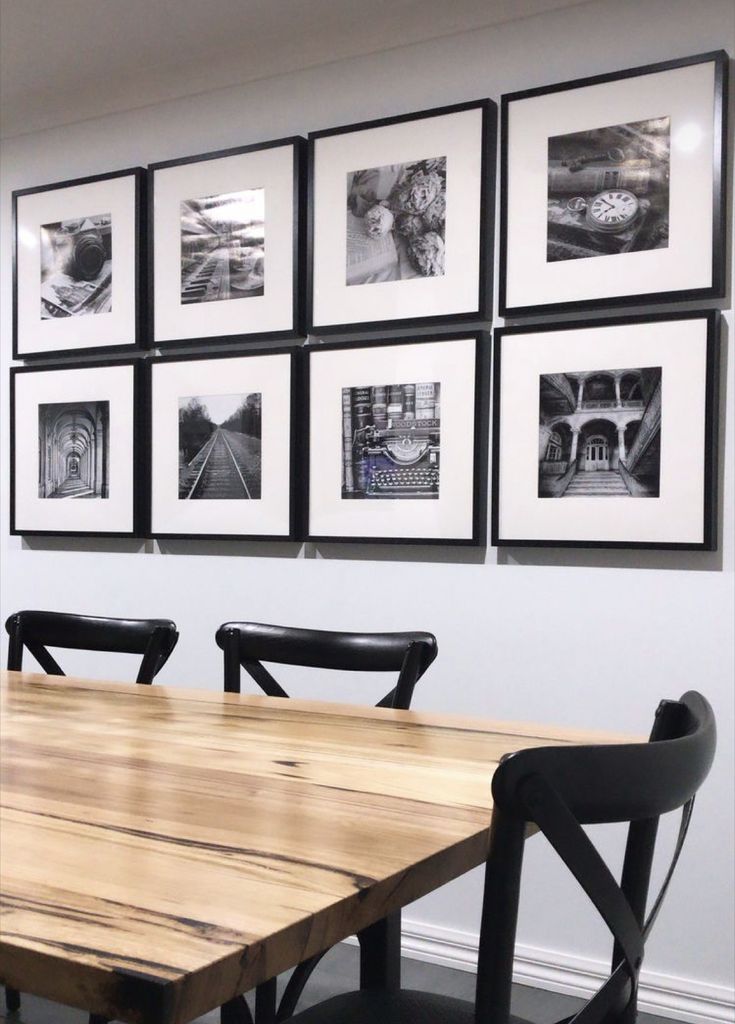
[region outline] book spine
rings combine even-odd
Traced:
[[[367,489],[367,482],[368,466],[365,451],[364,430],[370,424],[371,414],[371,389],[367,387],[352,388],[352,409],[353,429],[356,442],[353,448],[353,474],[355,490],[364,493]]]
[[[435,392],[438,385],[431,383],[421,383],[416,385],[415,400],[415,409],[416,419],[421,420],[434,418],[435,401]]]
[[[351,393],[349,388],[342,388],[342,397],[343,447],[343,462],[342,485],[343,493],[354,493],[353,457],[353,434]]]
[[[371,388],[371,400],[372,420],[374,427],[378,430],[382,430],[386,428],[388,424],[387,399],[387,386],[376,386]]]
[[[402,385],[403,399],[403,416],[404,420],[414,420],[416,417],[416,384],[406,384]]]
[[[394,420],[401,419],[403,414],[403,393],[401,385],[391,385],[388,390],[388,401],[387,414],[389,423]]]

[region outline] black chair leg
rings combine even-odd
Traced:
[[[6,986],[5,991],[5,999],[6,1009],[8,1013],[17,1012],[20,1008],[20,992]]]
[[[255,1009],[255,1024],[275,1024],[276,1020],[277,979],[275,977],[256,986]]]
[[[360,932],[357,937],[360,945],[360,989],[377,989],[385,991],[399,991],[401,983],[401,911],[396,911]]]
[[[240,996],[224,1004],[220,1009],[220,1020],[221,1024],[253,1024],[253,1018],[244,996]]]

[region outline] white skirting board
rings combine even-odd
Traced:
[[[640,980],[639,997],[639,1011],[696,1024],[733,1024],[735,1020],[735,989],[703,983],[693,979],[669,976],[643,969]],[[517,944],[514,968],[514,982],[569,995],[584,997],[593,993],[608,974],[608,965],[601,961],[566,954],[562,952]],[[479,935],[459,930],[444,928],[404,919],[402,927],[402,954],[406,957],[469,972],[475,972]]]

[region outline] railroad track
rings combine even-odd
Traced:
[[[189,492],[185,497],[191,499],[232,499],[251,498],[251,494],[224,432],[218,428],[207,443],[208,447]]]
[[[189,303],[228,298],[230,290],[229,285],[229,252],[223,248],[218,248],[205,255],[200,263],[189,276],[182,289],[182,303]]]

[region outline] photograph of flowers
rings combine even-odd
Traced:
[[[488,100],[310,133],[309,193],[312,198],[309,242],[310,312],[308,318],[312,333],[332,333],[354,326],[371,327],[422,322],[428,325],[489,317],[492,294],[491,262],[495,137],[495,106]],[[343,205],[334,204],[338,195],[344,196]]]

